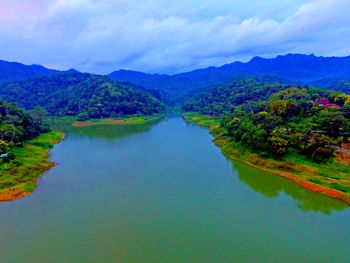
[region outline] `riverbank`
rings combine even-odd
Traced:
[[[220,120],[213,117],[192,113],[184,113],[183,116],[189,122],[195,123],[209,128],[210,132],[214,137],[213,141],[222,151],[225,156],[230,159],[241,162],[256,169],[284,177],[297,183],[303,187],[313,192],[323,194],[343,202],[350,205],[350,167],[346,162],[347,158],[349,157],[347,153],[341,152],[336,152],[336,158],[324,164],[316,164],[298,156],[287,156],[283,161],[279,161],[268,158],[264,158],[256,154],[250,152],[234,142],[231,142],[227,136],[225,136],[225,131],[219,127]],[[345,159],[340,157],[345,155]]]
[[[116,125],[139,124],[144,124],[153,121],[159,120],[165,117],[164,116],[163,114],[156,114],[154,115],[148,115],[142,116],[142,115],[111,118],[91,119],[84,121],[79,121],[78,122],[77,117],[65,116],[67,117],[51,117],[50,122],[59,122],[67,124],[70,124],[75,127],[87,127],[99,125]]]
[[[22,147],[15,147],[13,151],[15,155],[15,159],[0,165],[0,201],[11,201],[25,196],[33,192],[36,187],[38,178],[46,171],[53,167],[56,163],[48,161],[49,151],[65,137],[64,133],[53,131],[43,134],[36,138],[26,141]]]

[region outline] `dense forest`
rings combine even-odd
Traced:
[[[348,141],[350,128],[350,96],[343,93],[310,87],[301,88],[278,84],[269,84],[260,82],[255,79],[249,78],[228,83],[200,94],[185,102],[183,106],[185,111],[192,111],[219,117],[223,117],[220,126],[225,129],[228,137],[233,141],[246,148],[261,155],[280,159],[289,154],[297,153],[305,156],[315,162],[321,162],[331,157],[335,149]]]
[[[0,84],[0,97],[5,100],[10,102],[14,102],[27,109],[31,109],[37,106],[42,106],[52,115],[64,116],[68,115],[73,116],[79,115],[80,119],[111,117],[136,114],[150,115],[154,113],[159,113],[163,112],[165,108],[163,103],[161,102],[162,96],[158,91],[150,90],[146,90],[141,87],[128,83],[120,82],[112,80],[107,77],[89,74],[84,74],[76,72],[59,74],[37,78]]]
[[[258,101],[266,99],[274,93],[289,87],[289,85],[280,83],[279,80],[273,77],[239,77],[223,84],[207,90],[203,92],[194,92],[190,93],[183,105],[184,111],[191,112],[197,112],[214,116],[221,117],[233,112],[236,106],[243,105],[242,107],[254,108],[257,107]]]
[[[294,152],[306,156],[316,162],[321,162],[333,156],[334,150],[344,142],[347,142],[350,135],[350,96],[343,94],[333,94],[328,98],[318,99],[320,95],[320,90],[314,89],[309,90],[305,89],[289,88],[288,89],[275,93],[267,100],[259,102],[259,107],[254,111],[246,112],[239,108],[236,108],[233,113],[223,119],[221,126],[226,128],[229,135],[233,140],[240,143],[261,155],[274,157],[280,159],[289,153]]]
[[[14,104],[4,102],[0,100],[0,154],[6,153],[11,147],[16,146],[20,146],[26,140],[36,137],[41,133],[49,131],[49,127],[44,124],[44,118],[46,113],[43,109],[39,108],[35,108],[29,113],[20,108]]]

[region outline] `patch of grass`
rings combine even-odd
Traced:
[[[15,156],[15,159],[0,163],[0,196],[2,191],[4,191],[18,187],[21,187],[23,192],[32,192],[36,185],[36,181],[44,172],[52,167],[54,163],[47,160],[49,154],[49,150],[53,148],[54,144],[60,142],[64,136],[64,133],[52,131],[51,132],[43,134],[36,138],[26,141],[22,147],[16,147],[12,150]]]
[[[163,114],[145,115],[138,114],[136,115],[131,115],[119,117],[111,118],[90,119],[85,121],[77,121],[77,117],[66,116],[62,117],[51,117],[49,120],[50,123],[61,124],[70,124],[76,127],[84,127],[98,125],[112,125],[135,124],[143,124],[147,122],[157,120],[163,118],[164,116]]]
[[[213,127],[213,126],[217,128],[218,127],[220,123],[220,119],[207,115],[201,115],[197,113],[184,113],[183,115],[186,120],[203,126],[209,127]]]
[[[33,145],[43,148],[52,148],[53,146],[50,142],[40,141],[36,142],[33,142]]]
[[[29,192],[29,193],[34,191],[35,187],[36,189],[36,184],[32,182],[30,182],[26,184],[23,188],[23,192],[27,192],[25,193]]]

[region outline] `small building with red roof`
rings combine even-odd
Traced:
[[[325,105],[329,104],[329,100],[326,98],[324,98],[320,97],[319,100],[315,101],[317,102],[314,102],[320,106],[327,106]]]
[[[320,97],[319,100],[315,101],[315,105],[316,104],[321,107],[329,108],[330,107],[334,107],[338,109],[342,109],[341,108],[339,105],[332,103],[331,104],[327,98],[324,98]]]

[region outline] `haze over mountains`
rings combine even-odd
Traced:
[[[121,70],[115,71],[108,75],[111,79],[130,82],[148,88],[157,89],[166,93],[172,97],[180,97],[193,90],[197,90],[206,87],[217,85],[230,80],[238,76],[257,76],[270,75],[292,81],[299,81],[305,84],[311,84],[330,89],[340,89],[344,92],[350,92],[350,84],[345,80],[350,80],[350,56],[344,57],[319,57],[312,55],[289,54],[269,59],[259,57],[255,57],[246,63],[236,62],[218,67],[211,67],[173,75],[157,74],[150,74],[128,70]],[[19,63],[0,61],[0,81],[11,81],[32,78],[60,73],[61,71],[49,69],[39,65],[35,65],[27,66]]]
[[[270,59],[265,59],[260,57],[256,57],[246,63],[236,62],[218,67],[212,67],[174,75],[147,74],[139,72],[121,70],[113,72],[109,76],[114,79],[133,82],[146,87],[151,87],[164,90],[170,94],[185,94],[194,88],[198,89],[219,84],[223,82],[228,81],[237,76],[252,76],[273,75],[280,78],[312,84],[315,83],[325,87],[331,84],[335,84],[339,81],[350,79],[350,56],[346,57],[319,57],[312,55],[288,54]]]

